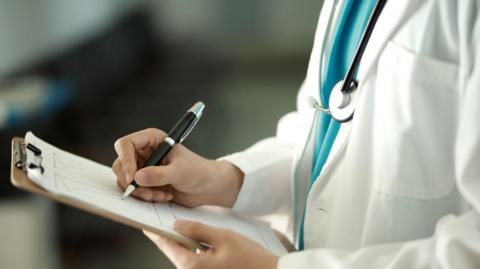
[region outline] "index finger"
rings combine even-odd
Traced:
[[[130,134],[119,139],[115,142],[114,147],[122,166],[126,181],[129,183],[133,181],[133,176],[137,169],[137,150],[141,150],[151,146],[155,147],[161,142],[165,135],[164,131],[152,128],[147,129]]]

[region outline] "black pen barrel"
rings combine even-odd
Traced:
[[[144,167],[160,165],[161,162],[171,149],[172,147],[170,144],[164,141],[165,142],[162,142],[158,149],[154,152],[146,162],[144,166]]]
[[[192,125],[192,124],[196,119],[196,115],[191,112],[187,112],[175,125],[168,134],[168,137],[176,143],[180,143],[182,138]],[[163,141],[158,148],[150,157],[145,164],[145,167],[149,166],[160,165],[161,162],[172,148],[174,146],[167,142],[168,141]]]
[[[180,143],[181,138],[184,137],[185,133],[189,130],[193,123],[196,119],[196,115],[192,112],[187,112],[175,125],[168,134],[169,137],[175,141],[175,143]]]

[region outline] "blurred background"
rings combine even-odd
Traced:
[[[119,137],[136,130],[152,127],[168,130],[181,115],[197,100],[205,101],[207,107],[204,116],[192,135],[184,142],[188,147],[206,157],[214,158],[243,149],[260,139],[274,134],[277,119],[283,114],[294,109],[296,93],[305,75],[318,15],[322,4],[322,0],[140,0],[136,1],[120,0],[69,0],[17,1],[0,0],[0,228],[0,268],[173,268],[171,264],[139,231],[13,188],[9,183],[10,141],[13,136],[22,136],[30,129],[39,137],[59,147],[107,165],[114,161],[113,143]]]

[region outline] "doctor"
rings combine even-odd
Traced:
[[[119,158],[112,164],[120,186],[125,187],[135,178],[141,187],[133,194],[142,199],[153,201],[172,201],[190,207],[208,204],[230,207],[237,211],[256,215],[283,214],[290,220],[286,232],[300,251],[276,258],[257,244],[231,231],[179,220],[174,228],[183,234],[211,244],[213,248],[198,256],[167,238],[146,232],[147,236],[180,268],[480,268],[480,2],[475,0],[388,0],[379,16],[358,66],[351,72],[353,79],[346,89],[331,95],[336,85],[348,72],[369,18],[376,8],[376,0],[326,0],[322,9],[307,75],[298,95],[297,110],[284,116],[279,122],[276,136],[259,142],[247,150],[216,160],[208,160],[179,145],[172,150],[163,166],[143,168],[137,171],[137,167],[166,136],[162,130],[148,129],[125,136],[114,143]]]

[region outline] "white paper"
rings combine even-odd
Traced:
[[[36,169],[28,169],[29,177],[47,190],[54,193],[75,199],[79,201],[127,218],[171,233],[178,234],[173,229],[173,224],[176,219],[185,219],[199,222],[218,227],[234,230],[257,242],[276,255],[286,254],[286,250],[266,223],[239,216],[229,210],[209,207],[202,207],[194,209],[187,208],[171,203],[153,203],[141,201],[131,197],[122,200],[122,191],[116,184],[116,177],[110,167],[89,160],[59,149],[45,142],[28,132],[25,138],[26,143],[30,143],[42,150],[42,165],[44,169],[44,174],[39,173]],[[33,153],[27,151],[27,163],[36,161]]]

